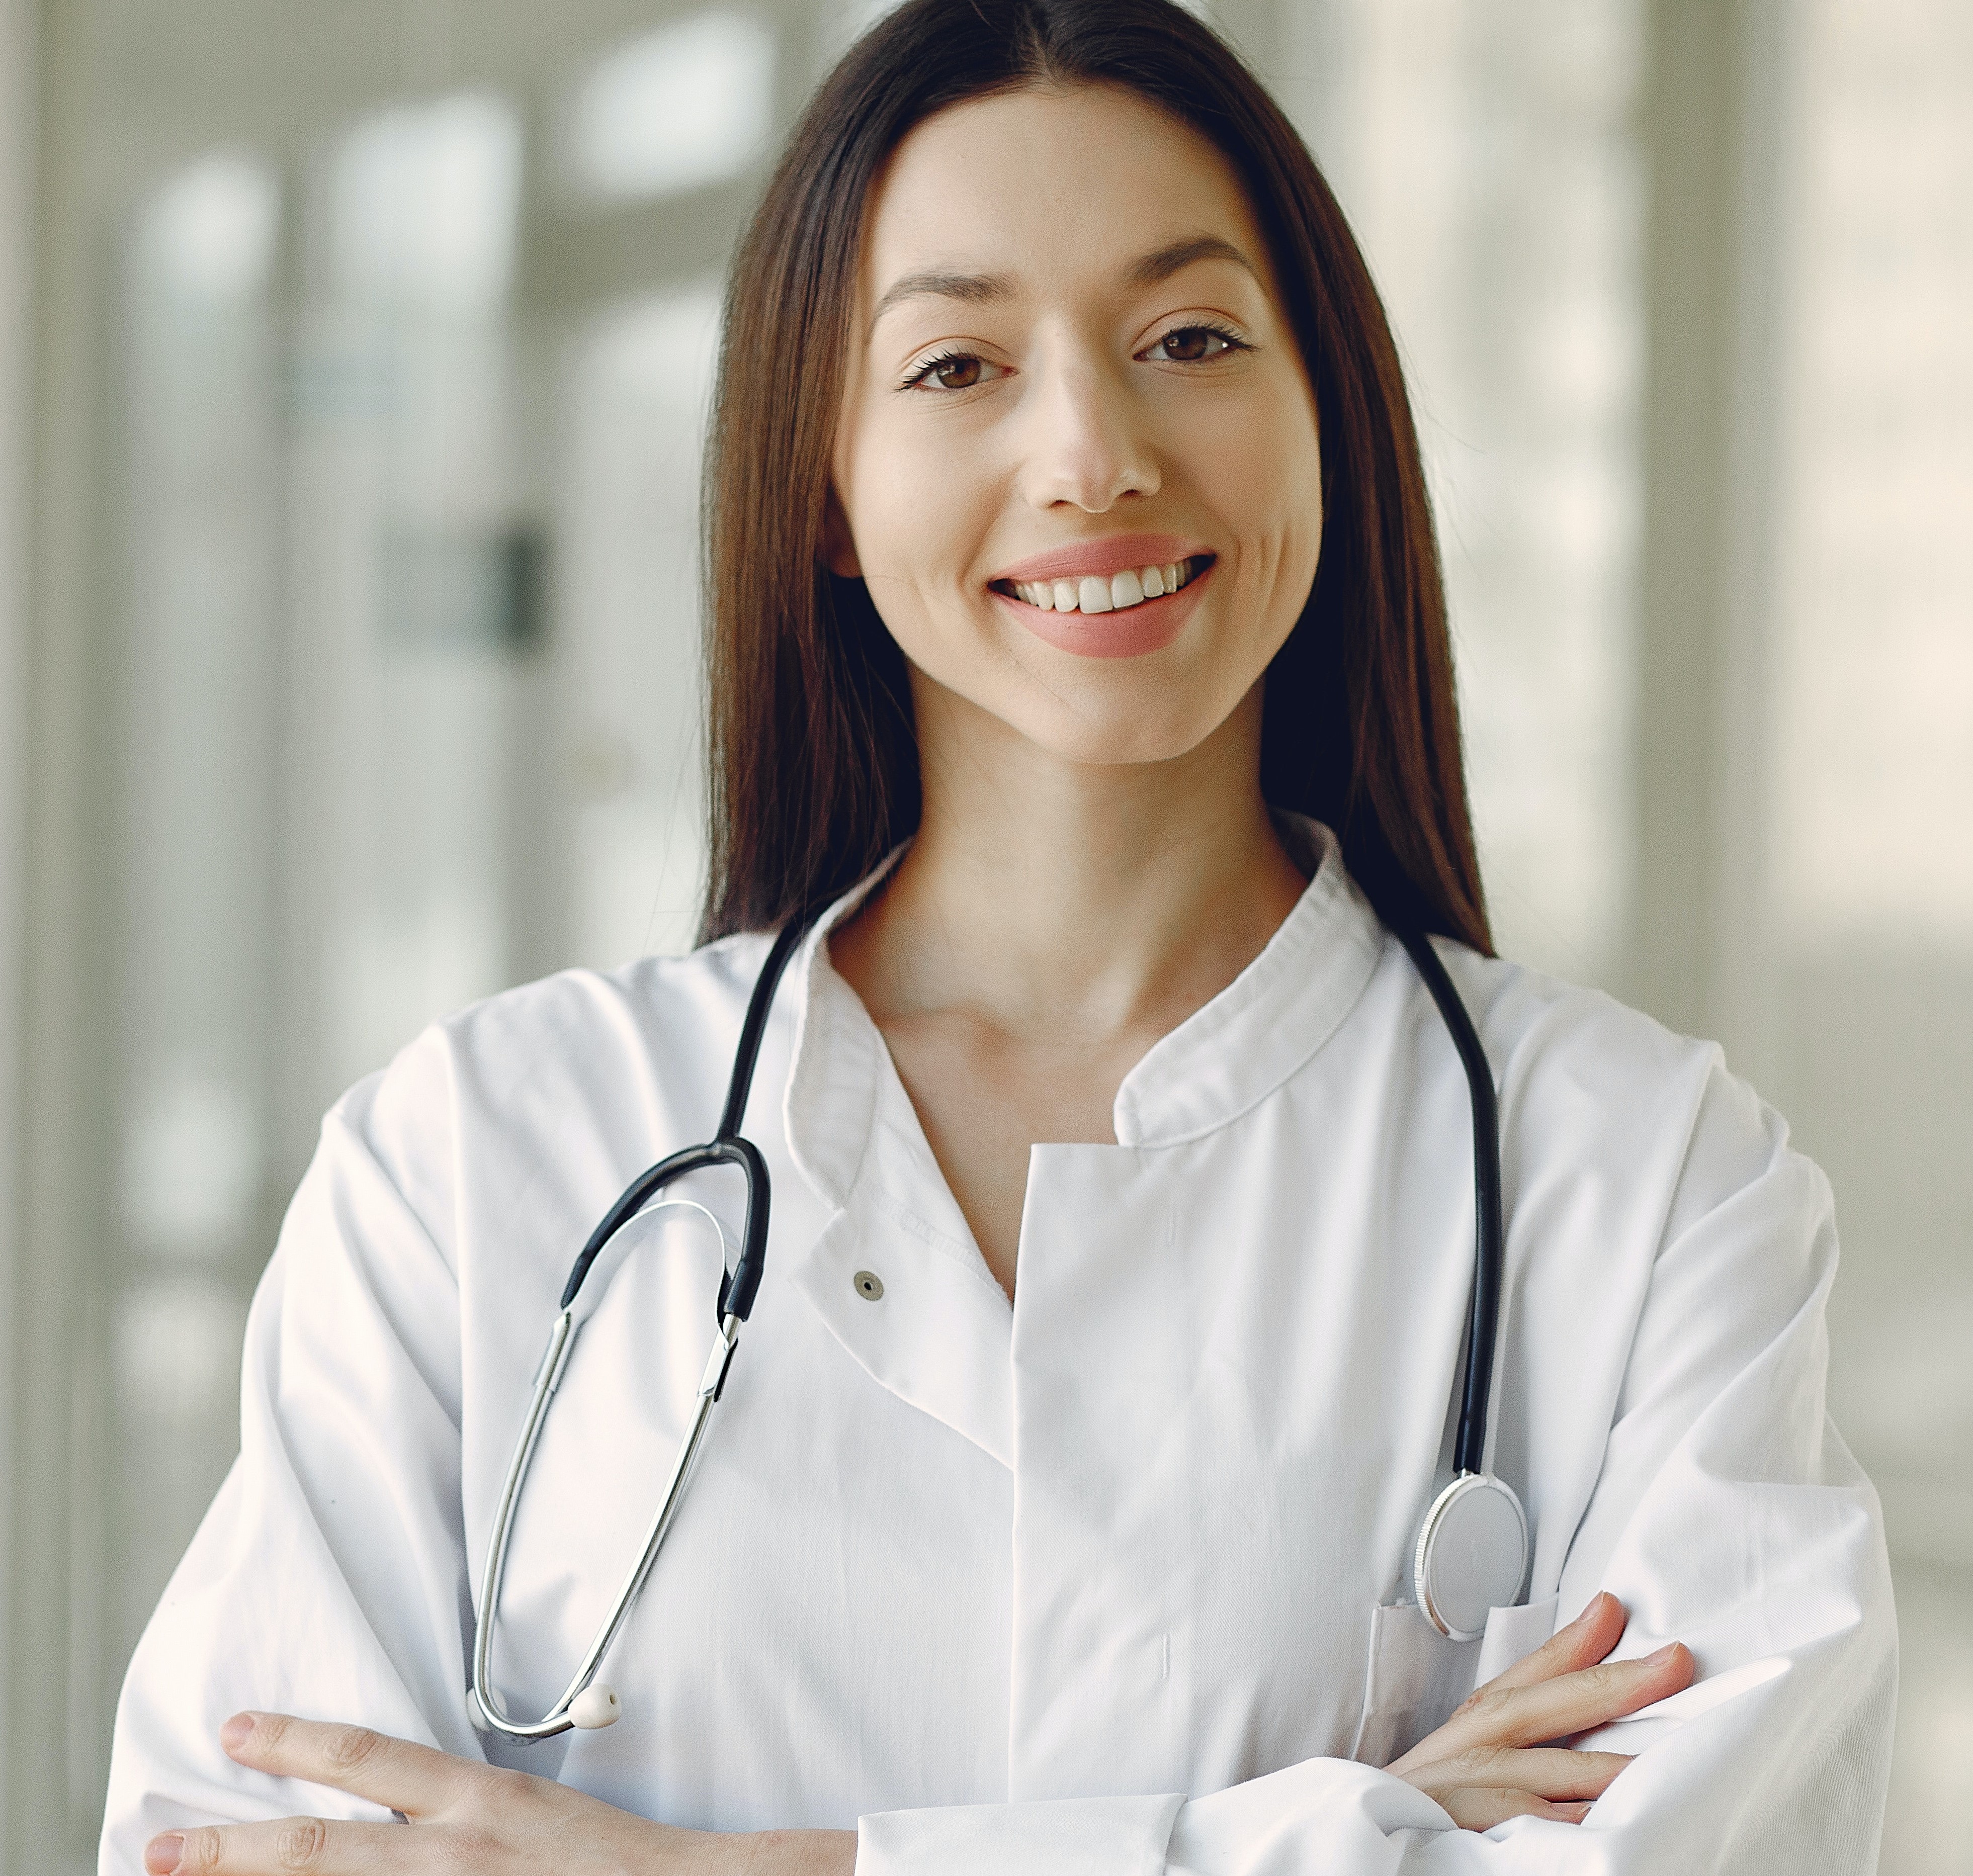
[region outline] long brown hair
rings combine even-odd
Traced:
[[[1170,0],[909,0],[852,47],[803,112],[737,255],[729,286],[705,484],[710,861],[701,939],[771,927],[848,888],[918,824],[918,763],[904,659],[859,581],[834,577],[822,564],[822,536],[865,215],[872,184],[899,142],[921,121],[960,102],[1043,83],[1126,87],[1204,136],[1229,160],[1254,206],[1314,393],[1323,457],[1324,539],[1310,598],[1265,676],[1261,783],[1270,804],[1322,819],[1339,834],[1348,868],[1386,918],[1492,949],[1468,809],[1441,570],[1415,433],[1387,319],[1357,245],[1305,145],[1262,87],[1224,41]]]

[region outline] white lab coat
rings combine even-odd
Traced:
[[[824,927],[797,956],[774,1007],[747,1121],[774,1181],[768,1271],[685,1506],[607,1673],[625,1703],[614,1728],[492,1754],[655,1818],[721,1830],[859,1824],[859,1876],[1414,1871],[1847,1873],[1873,1869],[1892,1730],[1895,1627],[1876,1499],[1825,1417],[1824,1306],[1837,1255],[1826,1182],[1720,1057],[1598,995],[1441,943],[1497,1074],[1509,1230],[1491,1456],[1529,1511],[1535,1546],[1526,1606],[1497,1613],[1483,1644],[1443,1641],[1409,1604],[1408,1559],[1422,1512],[1445,1476],[1473,1250],[1468,1093],[1448,1034],[1412,966],[1350,882],[1327,831],[1302,823],[1315,877],[1263,954],[1133,1069],[1116,1097],[1114,1144],[1034,1147],[1012,1306],[985,1268],[869,1016],[829,964]],[[608,974],[570,971],[439,1023],[331,1111],[250,1318],[240,1458],[146,1633],[119,1705],[102,1868],[128,1873],[161,1827],[288,1813],[378,1816],[356,1800],[237,1769],[214,1735],[244,1706],[347,1719],[478,1756],[464,1701],[474,1599],[496,1495],[568,1265],[598,1217],[639,1168],[712,1131],[764,940],[749,936]],[[557,1398],[517,1521],[496,1665],[511,1711],[538,1714],[559,1691],[636,1551],[711,1344],[718,1245],[704,1220],[676,1209],[636,1226]],[[1659,1711],[1598,1736],[1640,1757],[1579,1828],[1523,1819],[1478,1837],[1380,1767],[1604,1587],[1630,1608],[1626,1655],[1684,1639],[1704,1678]],[[693,1188],[738,1231],[735,1191],[705,1177]]]

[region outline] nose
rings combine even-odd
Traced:
[[[1032,397],[1023,472],[1023,493],[1035,506],[1045,508],[1065,502],[1093,515],[1105,512],[1125,496],[1154,495],[1160,485],[1155,453],[1127,387],[1098,359],[1071,355],[1045,364]]]

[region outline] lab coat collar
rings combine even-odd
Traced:
[[[1219,994],[1154,1044],[1117,1088],[1113,1124],[1119,1146],[1173,1146],[1219,1129],[1268,1098],[1331,1037],[1367,984],[1385,944],[1383,926],[1346,868],[1337,835],[1302,815],[1277,815],[1274,822],[1310,880],[1261,954]],[[832,1205],[846,1205],[869,1144],[882,1074],[893,1072],[876,1027],[829,961],[829,934],[867,898],[906,851],[902,845],[828,909],[803,943],[791,972],[799,997],[793,1063],[783,1110],[788,1145],[803,1175]],[[971,1237],[953,1207],[962,1243]],[[933,1167],[933,1188],[946,1189]]]
[[[784,1136],[797,1168],[836,1214],[790,1275],[844,1348],[879,1383],[1013,1466],[1012,1313],[943,1177],[875,1023],[829,959],[827,941],[896,862],[901,850],[828,910],[798,953],[790,973],[798,1000],[793,1059],[784,1105]],[[1230,1123],[1271,1094],[1322,1047],[1364,989],[1384,941],[1376,917],[1344,870],[1336,838],[1318,822],[1283,816],[1280,825],[1310,884],[1261,954],[1227,988],[1152,1047],[1121,1083],[1113,1116],[1117,1144],[1140,1149],[1176,1145]],[[858,1279],[871,1273],[884,1286],[881,1307],[874,1308]]]
[[[1323,1046],[1363,992],[1386,940],[1380,920],[1345,868],[1337,838],[1325,825],[1301,815],[1277,814],[1277,827],[1310,879],[1303,894],[1260,954],[1226,988],[1153,1046],[1124,1079],[1116,1098],[1112,1123],[1118,1145],[1151,1149],[1195,1139],[1239,1117],[1277,1090]],[[906,849],[902,845],[824,913],[798,953],[791,973],[800,995],[794,1057],[784,1106],[786,1135],[795,1162],[819,1193],[838,1208],[846,1205],[865,1160],[884,1077],[893,1075],[879,1031],[829,961],[827,940],[890,871]],[[946,1200],[960,1243],[972,1241],[919,1135],[915,1142],[931,1172],[928,1186]]]
[[[1170,1146],[1202,1136],[1238,1119],[1274,1092],[1321,1048],[1362,994],[1386,941],[1382,923],[1343,866],[1338,840],[1325,825],[1305,817],[1278,813],[1275,822],[1291,854],[1311,877],[1303,894],[1260,954],[1226,988],[1157,1043],[1124,1077],[1116,1098],[1112,1123],[1118,1145],[1141,1148]]]

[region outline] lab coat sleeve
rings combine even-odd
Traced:
[[[452,1112],[443,1044],[430,1036],[332,1110],[249,1314],[244,1365],[240,1453],[139,1643],[119,1704],[100,1866],[106,1876],[141,1871],[142,1845],[155,1831],[187,1824],[312,1815],[379,1819],[390,1814],[332,1790],[244,1770],[224,1756],[216,1735],[226,1717],[245,1708],[365,1721],[388,1732],[478,1757],[477,1739],[461,1721],[465,1574],[460,1508],[458,1286],[440,1239],[448,1231],[447,1153],[404,1150]]]
[[[1876,1864],[1896,1698],[1895,1635],[1887,1564],[1875,1495],[1825,1417],[1824,1307],[1837,1262],[1831,1202],[1821,1173],[1787,1146],[1782,1123],[1715,1065],[1650,1276],[1598,1483],[1561,1572],[1559,1619],[1568,1620],[1602,1587],[1618,1596],[1632,1617],[1620,1652],[1634,1656],[1679,1638],[1696,1654],[1701,1682],[1652,1714],[1605,1729],[1589,1743],[1637,1757],[1580,1826],[1521,1818],[1484,1835],[1458,1831],[1437,1804],[1389,1773],[1339,1760],[1310,1760],[1230,1789],[1170,1804],[1169,1831],[1158,1802],[1011,1805],[970,1813],[961,1832],[947,1812],[895,1813],[863,1819],[858,1876],[1003,1876],[1012,1871],[1166,1872],[1166,1876],[1346,1876],[1455,1871],[1487,1876],[1733,1872],[1735,1876],[1869,1876]]]

